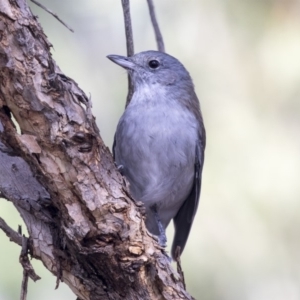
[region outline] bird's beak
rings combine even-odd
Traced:
[[[117,55],[109,55],[106,57],[115,63],[126,69],[133,69],[137,66],[135,64],[130,57],[128,57]]]

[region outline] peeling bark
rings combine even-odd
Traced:
[[[61,280],[65,282],[80,299],[192,299],[185,290],[179,276],[171,267],[167,256],[146,229],[144,223],[143,206],[130,198],[124,179],[116,169],[109,149],[104,145],[92,114],[89,100],[76,83],[61,72],[50,55],[51,46],[36,19],[32,14],[25,0],[0,0],[0,191],[5,198],[12,202],[23,218],[30,236],[30,246],[33,257],[42,261],[46,268]],[[22,133],[18,133],[12,120],[13,115]]]

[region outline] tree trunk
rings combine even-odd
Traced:
[[[135,203],[130,197],[125,179],[116,170],[110,151],[103,143],[91,111],[90,101],[74,81],[63,74],[56,65],[50,54],[51,46],[36,19],[32,14],[25,0],[0,0],[0,187],[1,195],[13,203],[23,218],[29,233],[29,249],[33,257],[42,261],[46,268],[69,286],[79,299],[192,299],[184,289],[180,276],[171,268],[168,257],[145,228],[142,203]],[[15,122],[20,129],[19,134]]]

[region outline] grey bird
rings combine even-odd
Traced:
[[[146,210],[146,225],[148,230],[158,237],[160,243],[164,245],[166,241],[165,230],[172,219],[174,220],[175,233],[171,253],[174,260],[184,250],[198,206],[201,186],[201,177],[204,159],[206,136],[199,102],[195,92],[192,80],[187,70],[177,59],[165,53],[154,51],[145,51],[129,57],[114,55],[107,55],[109,59],[127,70],[134,86],[134,93],[117,126],[113,148],[113,154],[117,166],[130,183],[130,192],[133,198],[144,203]]]

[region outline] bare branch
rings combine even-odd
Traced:
[[[40,279],[41,279],[35,272],[30,262],[28,257],[29,239],[27,238],[23,235],[22,238],[22,246],[21,253],[19,259],[20,262],[23,268],[25,273],[26,273],[27,277],[29,277],[35,282]],[[24,277],[23,279],[25,279]],[[27,287],[26,288],[27,290]]]
[[[20,300],[26,300],[27,298],[28,277],[29,277],[34,281],[36,281],[40,279],[40,278],[35,272],[29,260],[28,255],[28,238],[27,238],[23,235],[22,237],[21,232],[21,228],[19,225],[19,233],[15,231],[7,225],[7,224],[0,216],[0,227],[4,232],[10,239],[12,241],[21,246],[22,246],[21,252],[19,260],[23,268],[23,277],[21,289],[21,293]]]
[[[125,30],[126,40],[127,56],[131,56],[134,55],[134,49],[133,36],[131,20],[130,9],[130,4],[129,0],[121,0],[122,2],[122,4],[124,19]]]
[[[161,52],[165,52],[165,48],[163,38],[156,18],[154,4],[153,5],[153,0],[147,0],[151,21],[154,29],[157,45],[158,50]]]
[[[130,12],[130,4],[129,0],[121,0],[122,4],[124,19],[124,23],[126,39],[127,56],[131,56],[134,55],[134,47],[133,36],[131,19]],[[128,76],[128,93],[126,101],[126,108],[129,103],[132,97],[134,90],[133,84],[129,75]]]
[[[26,271],[24,269],[23,272],[23,277],[22,281],[21,290],[20,300],[26,300],[27,298],[28,281],[28,275]]]
[[[23,234],[22,239],[22,248],[19,260],[23,268],[23,278],[21,288],[21,293],[20,300],[25,300],[27,299],[28,281],[29,276],[34,282],[40,279],[41,279],[35,272],[29,260],[28,255],[28,238],[26,238]],[[21,230],[21,227],[19,227],[19,230]]]
[[[55,18],[68,29],[72,32],[74,32],[74,30],[70,27],[59,17],[58,16],[58,15],[50,10],[40,3],[35,0],[29,0],[38,6],[43,9],[50,14]]]
[[[2,229],[7,236],[8,238],[9,236],[10,241],[12,241],[20,246],[22,246],[22,237],[19,233],[15,231],[7,225],[7,224],[0,216],[0,229]]]

